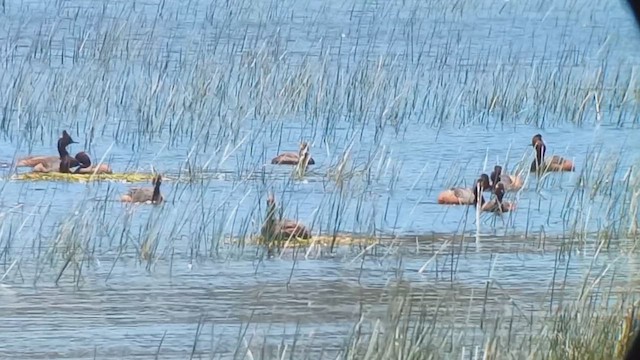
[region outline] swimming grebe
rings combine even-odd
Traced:
[[[515,210],[515,204],[510,202],[504,201],[503,198],[505,193],[505,189],[503,183],[499,182],[495,185],[493,191],[496,197],[491,200],[485,203],[481,195],[480,197],[481,211],[487,212],[491,212],[504,213]],[[476,201],[476,207],[477,205],[477,199]]]
[[[530,168],[531,172],[560,171],[574,171],[575,169],[573,162],[569,159],[565,159],[559,156],[555,155],[545,159],[546,146],[540,134],[535,134],[532,139],[532,145],[536,152],[534,161],[532,163]]]
[[[130,188],[127,194],[121,196],[121,202],[144,203],[159,204],[163,202],[163,197],[160,191],[160,186],[162,182],[162,176],[158,173],[152,180],[153,187],[148,187],[140,188],[136,187]]]
[[[80,166],[82,164],[75,157],[71,157],[68,152],[66,148],[68,145],[76,143],[64,129],[62,136],[58,141],[58,150],[60,158],[59,172],[64,173],[71,173],[70,169]]]
[[[79,152],[75,157],[71,157],[66,149],[68,145],[78,143],[71,138],[71,136],[64,130],[61,137],[58,140],[57,145],[59,156],[34,156],[23,158],[19,161],[17,166],[31,166],[33,172],[47,173],[52,172],[89,174],[96,173],[98,174],[105,173],[109,174],[113,172],[107,164],[100,164],[96,166],[91,166],[91,160],[88,154],[84,152]],[[75,167],[75,170],[70,170]]]
[[[78,167],[72,173],[81,174],[111,174],[112,172],[111,168],[106,164],[102,163],[97,165],[92,165],[91,160],[89,156],[86,152],[82,151],[75,154],[75,159],[78,163]],[[65,163],[61,161],[60,167],[62,170],[63,166],[65,171],[59,171],[61,172],[68,172],[70,163]]]
[[[489,176],[485,174],[481,174],[479,179],[474,184],[474,188],[471,189],[467,188],[453,188],[446,190],[442,191],[438,196],[438,204],[455,205],[470,205],[475,204],[475,197],[474,193],[475,187],[479,180],[481,187],[482,191],[488,190],[491,188],[490,185]]]
[[[261,234],[264,240],[268,242],[271,240],[287,240],[291,238],[298,238],[307,239],[311,238],[311,232],[301,223],[288,219],[276,219],[276,204],[274,195],[270,192],[267,199],[267,213],[264,224],[261,229]]]
[[[515,175],[508,175],[502,173],[502,166],[496,165],[493,171],[490,176],[491,182],[491,187],[495,189],[496,183],[502,183],[506,191],[517,191],[521,189],[523,185],[523,181],[519,176]]]
[[[315,163],[314,159],[309,155],[309,144],[306,142],[301,142],[298,154],[289,152],[280,154],[271,160],[271,164],[286,165],[297,165],[300,163],[301,159],[306,162],[307,165],[314,165]]]
[[[41,172],[46,172],[51,171],[58,168],[60,164],[60,155],[61,147],[65,147],[70,144],[76,143],[64,129],[63,132],[57,143],[59,156],[46,156],[34,155],[21,158],[17,161],[16,167],[34,167],[38,166],[40,170],[41,169],[46,171],[39,171]]]

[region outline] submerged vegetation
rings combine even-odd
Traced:
[[[0,346],[1,357],[88,357],[228,358],[455,359],[620,359],[637,324],[637,255],[640,190],[640,149],[637,140],[640,85],[632,62],[636,49],[615,36],[634,25],[618,4],[592,1],[435,1],[259,2],[194,0],[180,5],[163,1],[28,1],[2,3],[0,15],[0,164],[0,252],[0,317],[17,335]],[[479,213],[471,206],[438,206],[436,198],[444,188],[471,186],[480,173],[491,171],[497,164],[524,183],[504,196],[518,208],[502,215]],[[61,130],[67,128],[98,163],[109,162],[113,174],[30,173],[14,169],[12,159],[52,149]],[[279,238],[277,253],[269,254],[261,245],[269,192],[274,192],[283,215],[310,230],[303,237]],[[575,164],[575,173],[530,173],[534,153],[529,139],[542,132],[550,154],[563,154]],[[118,200],[132,182],[149,184],[156,171],[163,174],[162,203],[157,206],[125,206]],[[302,143],[298,157],[313,156],[313,166],[273,166],[271,158]]]

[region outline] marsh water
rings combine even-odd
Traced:
[[[367,323],[383,316],[397,294],[410,297],[432,311],[444,301],[449,309],[437,318],[443,329],[466,330],[469,349],[482,345],[487,332],[481,322],[512,315],[522,332],[532,331],[529,318],[546,316],[560,302],[573,300],[585,283],[599,275],[616,292],[633,287],[638,260],[622,237],[637,225],[639,140],[637,83],[640,35],[622,2],[481,0],[472,2],[400,1],[196,1],[29,1],[3,1],[0,16],[0,134],[1,189],[0,194],[0,358],[22,358],[270,358],[293,354],[293,358],[341,357],[354,326],[363,317]],[[162,190],[166,200],[161,206],[125,206],[117,200],[134,183],[116,182],[17,181],[13,160],[28,154],[56,155],[55,142],[64,128],[77,140],[70,152],[87,150],[95,160],[104,159],[117,173],[158,171],[165,175]],[[260,230],[267,190],[274,192],[286,215],[310,226],[314,235],[346,234],[383,239],[375,246],[311,247],[267,259],[247,238]],[[482,214],[478,223],[473,207],[437,205],[437,193],[452,186],[470,186],[480,173],[490,173],[496,163],[527,180],[521,192],[507,194],[518,210],[505,215]],[[527,173],[533,157],[530,138],[538,132],[544,135],[548,155],[557,154],[574,160],[576,172],[539,175]],[[295,151],[302,140],[309,141],[315,163],[301,179],[292,175],[292,167],[270,165],[270,158],[283,151]]]

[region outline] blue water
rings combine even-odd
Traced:
[[[470,297],[482,298],[488,280],[501,284],[490,302],[490,314],[500,314],[511,304],[543,314],[558,301],[549,299],[552,285],[567,280],[567,288],[553,290],[573,299],[585,278],[610,266],[618,287],[625,288],[637,260],[624,254],[625,241],[618,241],[638,219],[632,192],[638,191],[637,166],[640,150],[636,95],[640,36],[621,2],[484,0],[471,3],[407,1],[213,2],[194,0],[186,3],[111,1],[26,1],[5,3],[0,14],[0,222],[0,302],[0,358],[146,358],[155,354],[166,331],[160,353],[166,358],[186,358],[191,352],[199,319],[205,324],[195,354],[204,358],[215,352],[229,358],[236,349],[239,330],[248,325],[253,339],[246,338],[256,358],[266,342],[267,358],[275,357],[283,335],[290,347],[296,330],[315,355],[323,351],[334,359],[362,310],[367,318],[383,317],[395,282],[410,284],[412,297],[428,294],[425,303],[456,293],[461,305],[443,323],[467,315]],[[166,177],[161,189],[167,201],[159,207],[121,205],[117,200],[132,184],[113,182],[76,183],[14,180],[13,159],[29,154],[55,155],[55,142],[64,128],[78,141],[70,151],[88,150],[94,160],[104,158],[116,172],[162,172]],[[437,193],[452,186],[470,186],[480,173],[490,173],[496,163],[512,172],[528,168],[532,160],[531,137],[543,133],[548,153],[573,159],[577,171],[538,178],[525,172],[526,187],[507,196],[518,205],[517,211],[499,217],[483,213],[478,224],[472,208],[436,204]],[[317,235],[345,233],[402,238],[401,243],[373,248],[362,261],[360,248],[323,249],[261,261],[259,249],[237,243],[260,229],[268,190],[273,190],[287,217],[300,219]],[[315,162],[303,179],[292,179],[290,167],[271,166],[270,159],[282,151],[295,151],[300,140],[309,141]],[[601,239],[595,232],[615,229],[614,242],[591,264]],[[154,262],[139,260],[145,240],[157,245]],[[469,327],[487,335],[477,328],[482,310],[474,306]],[[590,231],[585,241],[570,243],[571,232]]]

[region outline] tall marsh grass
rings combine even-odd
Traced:
[[[474,18],[467,8],[431,2],[389,2],[385,14],[361,1],[352,1],[351,9],[362,8],[359,23],[354,26],[346,17],[348,33],[338,33],[318,25],[336,9],[322,8],[310,27],[327,33],[303,33],[292,23],[286,31],[270,25],[271,15],[246,11],[239,2],[192,3],[194,13],[188,15],[170,6],[158,11],[154,6],[118,2],[78,9],[65,2],[46,3],[60,14],[51,19],[45,16],[25,29],[12,22],[2,38],[4,53],[2,84],[3,118],[0,128],[8,138],[30,142],[54,138],[60,121],[77,132],[90,135],[86,141],[91,145],[94,136],[110,136],[119,144],[133,144],[138,148],[160,137],[170,148],[188,142],[200,153],[240,141],[242,129],[295,121],[331,143],[336,142],[336,126],[350,124],[350,137],[362,137],[364,129],[374,129],[374,140],[388,130],[402,135],[412,122],[437,128],[448,125],[461,126],[478,123],[489,127],[533,123],[541,127],[564,123],[632,125],[637,121],[625,115],[637,108],[634,77],[625,76],[627,69],[605,39],[592,35],[589,51],[597,51],[597,57],[571,42],[554,48],[542,46],[545,39],[530,38],[532,50],[527,56],[507,34],[493,35],[489,26],[477,32],[506,43],[496,48],[476,48],[474,38],[462,39],[456,44],[442,34],[459,33],[464,22]],[[547,2],[539,1],[537,5],[510,3],[500,7],[500,20],[522,11],[538,11]],[[304,13],[295,2],[284,2],[279,9],[284,12]],[[429,22],[453,11],[455,15],[430,27]],[[539,16],[544,19],[558,15],[540,12]],[[390,29],[380,16],[398,27]],[[498,8],[491,1],[487,13]]]

